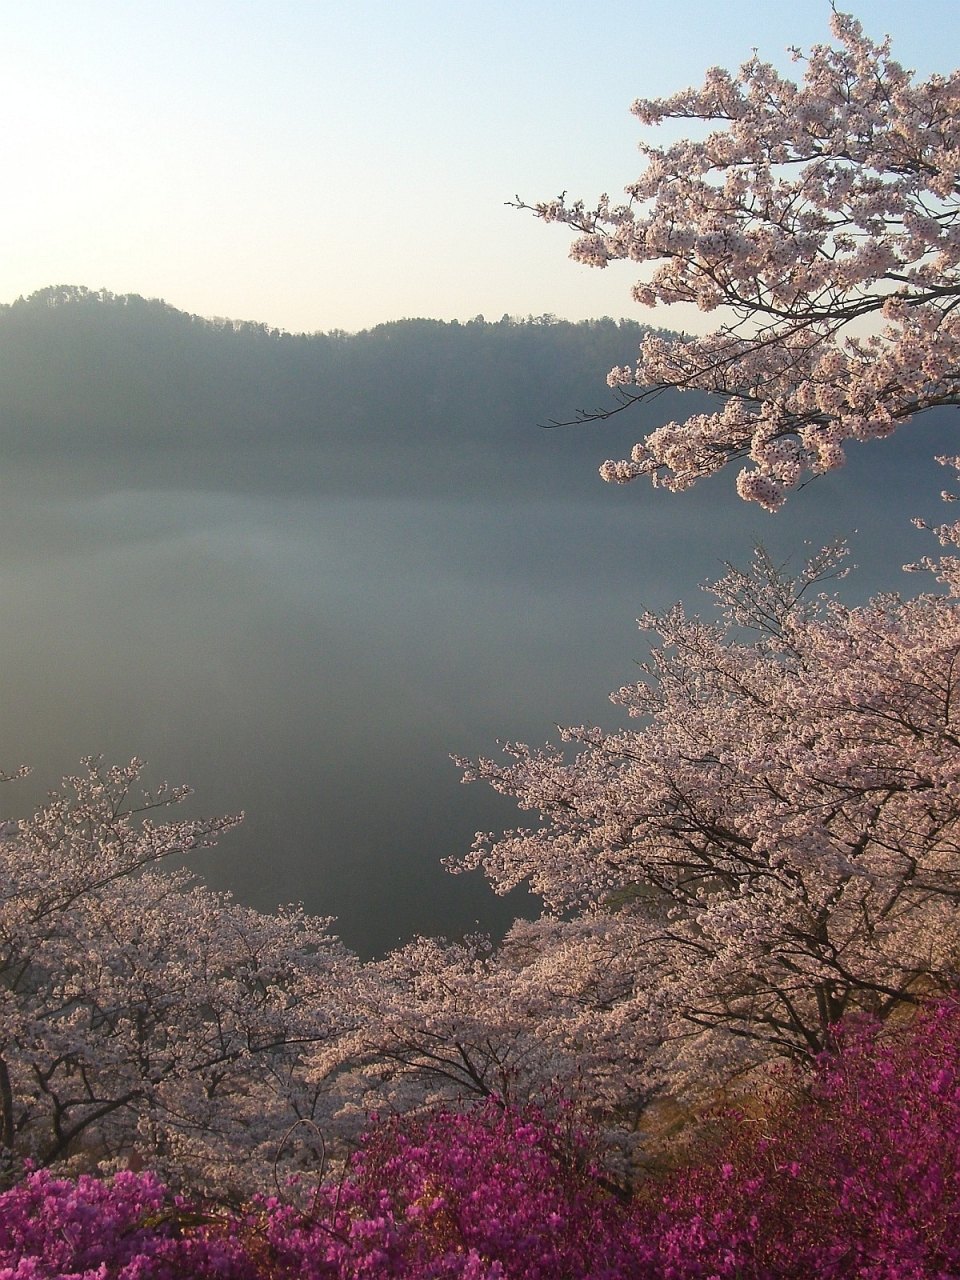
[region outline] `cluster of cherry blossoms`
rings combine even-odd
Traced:
[[[526,881],[555,915],[520,931],[540,935],[529,962],[561,1003],[569,990],[580,1017],[566,1012],[572,1043],[581,1044],[590,1085],[601,1096],[602,1067],[590,1055],[606,1050],[621,1096],[607,1105],[628,1111],[657,1089],[710,1088],[778,1055],[809,1059],[830,1046],[831,1027],[854,1009],[882,1018],[960,982],[960,749],[955,700],[955,671],[960,649],[960,608],[954,598],[932,594],[905,601],[890,595],[853,609],[815,588],[840,567],[842,550],[828,549],[794,580],[780,574],[761,552],[749,574],[732,569],[712,590],[721,608],[720,622],[688,616],[680,606],[641,623],[660,638],[639,682],[613,695],[643,725],[611,732],[589,727],[567,729],[559,749],[508,746],[506,764],[486,759],[467,767],[467,778],[483,778],[536,816],[536,824],[497,836],[481,836],[464,865],[482,868],[500,892]]]
[[[276,1154],[278,1135],[312,1107],[314,1090],[306,1081],[306,1054],[316,1043],[344,1029],[340,990],[355,962],[329,934],[329,923],[292,908],[273,914],[257,913],[205,888],[188,872],[159,865],[209,845],[238,818],[155,823],[152,814],[186,798],[187,788],[168,789],[134,800],[140,764],[108,769],[91,759],[84,774],[66,780],[30,820],[6,824],[0,852],[0,1139],[7,1178],[16,1177],[24,1158],[42,1166],[110,1167],[110,1161],[145,1163],[184,1183],[245,1192],[259,1185]]]
[[[925,407],[960,403],[960,201],[960,74],[918,82],[890,56],[889,41],[874,45],[850,16],[834,12],[832,26],[839,45],[813,48],[800,86],[754,56],[735,77],[715,67],[700,89],[634,103],[633,112],[645,126],[682,118],[722,125],[702,141],[681,141],[664,148],[640,145],[648,166],[619,206],[604,195],[594,209],[562,199],[534,206],[540,218],[569,224],[580,232],[570,256],[598,268],[618,259],[659,264],[632,291],[642,305],[693,303],[705,312],[721,308],[733,318],[710,336],[669,340],[653,333],[643,341],[637,366],[614,368],[607,379],[628,404],[669,387],[714,393],[725,400],[721,408],[661,427],[636,446],[630,459],[605,462],[600,474],[621,483],[644,474],[670,489],[684,489],[736,458],[749,458],[737,481],[741,496],[774,511],[805,473],[821,473],[843,464],[845,441],[882,438]],[[863,320],[878,320],[880,331],[864,336]]]
[[[451,860],[451,870],[481,869],[501,893],[524,882],[546,905],[540,920],[516,922],[498,947],[483,939],[421,939],[358,969],[348,990],[351,1028],[318,1044],[309,1061],[330,1132],[356,1132],[371,1109],[401,1113],[495,1096],[523,1106],[556,1084],[576,1098],[603,1132],[609,1168],[629,1179],[656,1157],[664,1108],[698,1106],[718,1089],[752,1087],[779,1057],[808,1064],[833,1044],[833,1027],[851,1012],[887,1020],[960,983],[960,753],[954,677],[960,649],[960,608],[955,595],[886,596],[854,609],[823,591],[829,579],[843,575],[843,548],[821,552],[794,578],[780,572],[761,552],[747,571],[732,569],[711,589],[720,611],[714,622],[675,608],[642,624],[657,639],[641,679],[613,696],[640,724],[609,732],[593,727],[566,729],[558,748],[507,747],[505,761],[463,762],[466,780],[482,779],[516,800],[534,821],[499,836],[481,835],[469,856]],[[960,575],[948,556],[934,566],[955,593]],[[960,530],[944,525],[941,538],[960,542]]]

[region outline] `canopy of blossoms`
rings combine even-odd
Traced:
[[[805,474],[824,472],[843,464],[845,441],[885,437],[923,408],[960,403],[960,184],[960,73],[920,81],[891,58],[889,43],[873,44],[849,15],[834,13],[831,23],[838,46],[815,46],[805,60],[803,83],[797,85],[754,56],[735,76],[714,67],[701,88],[634,104],[633,112],[645,126],[682,118],[719,126],[701,141],[686,140],[661,148],[641,144],[648,166],[619,205],[604,194],[594,209],[562,198],[534,206],[543,220],[566,223],[580,232],[570,256],[599,268],[617,260],[656,265],[633,288],[634,299],[647,306],[685,302],[732,317],[708,337],[672,339],[653,333],[642,342],[637,365],[612,369],[608,380],[626,404],[670,387],[714,393],[724,401],[717,409],[660,427],[635,447],[629,459],[605,462],[600,474],[621,484],[644,474],[670,489],[684,489],[735,459],[749,459],[737,478],[740,495],[774,511]]]

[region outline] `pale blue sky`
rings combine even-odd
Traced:
[[[630,268],[594,273],[566,261],[566,234],[503,206],[517,191],[530,201],[567,190],[588,198],[619,189],[638,172],[638,128],[627,110],[634,96],[667,93],[699,80],[709,64],[738,65],[753,49],[787,67],[785,47],[827,38],[827,0],[722,0],[512,0],[367,0],[0,0],[0,302],[56,282],[157,295],[191,312],[262,320],[292,330],[353,329],[404,316],[460,317],[552,312],[572,318],[640,313],[629,300]],[[871,35],[892,34],[896,56],[925,74],[960,64],[960,0],[863,0],[855,11]]]

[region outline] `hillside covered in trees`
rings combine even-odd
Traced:
[[[552,317],[469,321],[401,320],[358,333],[288,334],[256,323],[202,318],[179,311],[165,302],[74,287],[49,288],[0,308],[0,447],[9,455],[48,450],[156,450],[225,451],[242,447],[278,451],[324,449],[325,469],[318,482],[373,490],[423,488],[423,451],[436,450],[440,459],[428,483],[471,488],[470,469],[490,447],[542,452],[547,470],[551,467],[537,424],[570,415],[571,409],[613,403],[602,377],[607,368],[630,357],[648,328],[632,321],[565,322]],[[567,445],[589,456],[589,433],[572,433]]]

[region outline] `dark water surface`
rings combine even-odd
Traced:
[[[513,805],[479,786],[463,787],[448,754],[492,753],[498,737],[541,743],[559,723],[623,723],[605,695],[631,679],[644,649],[633,620],[643,608],[706,603],[695,586],[729,559],[745,563],[758,536],[779,556],[802,556],[802,542],[850,534],[861,569],[846,594],[859,599],[875,589],[917,590],[923,583],[900,576],[898,566],[935,548],[907,524],[912,514],[941,519],[937,494],[948,478],[929,459],[950,445],[951,417],[863,453],[844,473],[808,487],[775,519],[733,497],[732,475],[683,497],[601,484],[583,449],[544,472],[541,454],[429,457],[401,483],[353,458],[346,469],[324,452],[65,457],[7,459],[0,474],[0,710],[5,732],[0,768],[32,763],[33,777],[4,790],[4,811],[19,814],[85,754],[148,759],[148,784],[165,778],[195,786],[192,812],[246,811],[246,824],[196,864],[212,883],[263,909],[292,899],[337,917],[347,943],[370,955],[416,933],[500,928],[538,905],[522,895],[497,900],[477,876],[451,877],[439,867],[440,857],[468,849],[475,831],[517,824]]]

